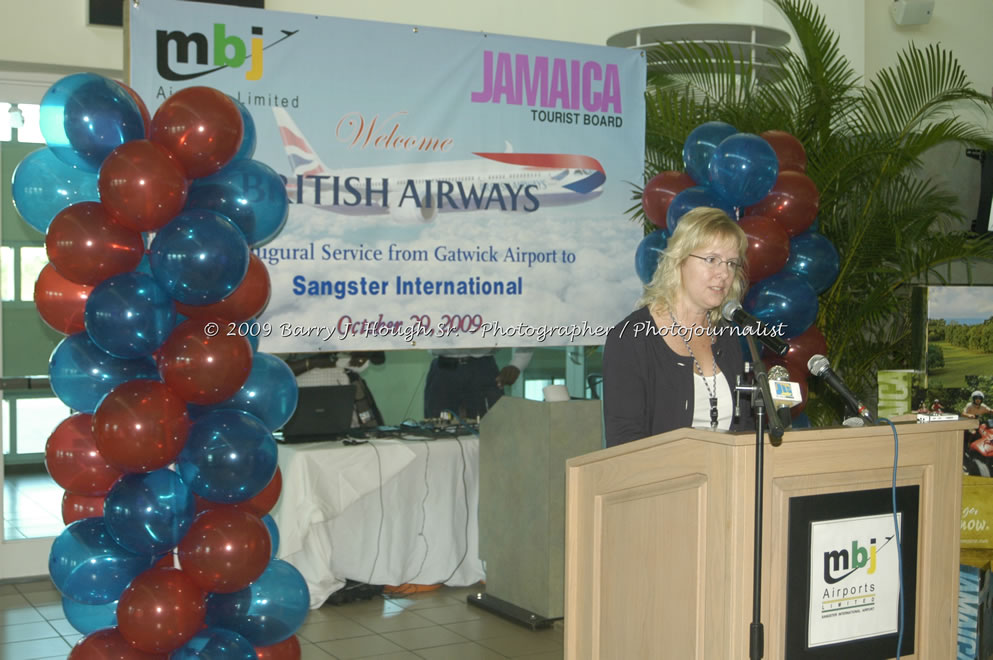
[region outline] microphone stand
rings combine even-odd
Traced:
[[[752,358],[757,387],[751,387],[752,399],[752,408],[754,412],[756,433],[755,474],[755,493],[753,563],[753,606],[752,621],[750,625],[749,654],[750,660],[761,660],[764,652],[764,629],[761,618],[763,498],[764,484],[764,443],[766,404],[770,407],[772,414],[768,414],[770,442],[773,446],[780,446],[784,430],[784,426],[772,403],[767,371],[759,355],[759,350],[753,335],[745,335]]]

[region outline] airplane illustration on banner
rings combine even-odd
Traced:
[[[475,159],[429,163],[414,163],[332,170],[325,165],[287,112],[274,106],[273,111],[292,173],[286,180],[286,192],[291,203],[309,205],[331,212],[349,215],[389,215],[399,220],[429,222],[440,212],[498,211],[531,212],[543,207],[580,204],[601,196],[606,178],[603,166],[594,157],[572,154],[523,153],[474,153]]]

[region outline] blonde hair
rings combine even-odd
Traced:
[[[637,307],[648,306],[651,311],[657,314],[666,310],[672,310],[681,287],[681,267],[689,256],[701,248],[717,243],[728,243],[736,246],[743,268],[736,269],[729,290],[720,306],[709,311],[710,324],[716,324],[721,318],[721,308],[728,300],[739,300],[747,287],[746,256],[748,240],[742,228],[722,210],[708,207],[696,207],[685,214],[679,219],[676,229],[668,241],[666,249],[661,253],[658,265],[651,280],[645,287]]]

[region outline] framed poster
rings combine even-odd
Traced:
[[[918,544],[919,485],[896,488],[896,515],[893,511],[893,494],[890,488],[795,497],[790,499],[788,539],[786,657],[798,660],[838,658],[842,654],[849,660],[882,660],[896,655],[901,585],[904,595],[903,654],[914,653],[915,615]]]

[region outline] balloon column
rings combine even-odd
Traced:
[[[739,222],[748,239],[747,255],[749,288],[742,303],[745,309],[771,327],[782,323],[783,334],[791,348],[783,358],[767,356],[766,365],[781,364],[789,370],[791,379],[806,387],[807,361],[813,354],[826,353],[825,338],[814,325],[818,311],[818,295],[830,287],[839,274],[839,255],[829,239],[811,228],[816,219],[820,193],[806,173],[807,156],[801,143],[787,132],[771,130],[758,135],[740,133],[730,124],[714,121],[702,124],[692,131],[682,147],[685,172],[663,171],[654,176],[643,189],[642,207],[647,218],[657,229],[644,236],[635,253],[635,267],[640,279],[647,285],[656,269],[659,255],[683,214],[699,205],[722,209]],[[795,416],[803,410],[802,404],[791,409]]]
[[[190,86],[167,98],[152,116],[131,88],[95,74],[73,74],[49,88],[41,105],[41,127],[47,146],[29,155],[13,173],[13,203],[28,224],[45,234],[49,260],[35,284],[35,300],[44,322],[65,336],[50,357],[50,382],[57,396],[76,413],[59,424],[46,443],[46,467],[64,490],[63,515],[67,527],[51,546],[50,576],[62,595],[66,619],[84,635],[69,657],[199,657],[210,649],[237,657],[300,657],[295,633],[310,606],[307,587],[298,570],[274,557],[278,533],[267,514],[278,498],[281,482],[272,432],[284,424],[296,409],[296,383],[289,366],[273,355],[255,354],[243,330],[269,303],[270,281],[264,265],[249,250],[278,234],[288,214],[287,199],[277,173],[252,158],[256,134],[249,114],[237,101],[214,89]]]

